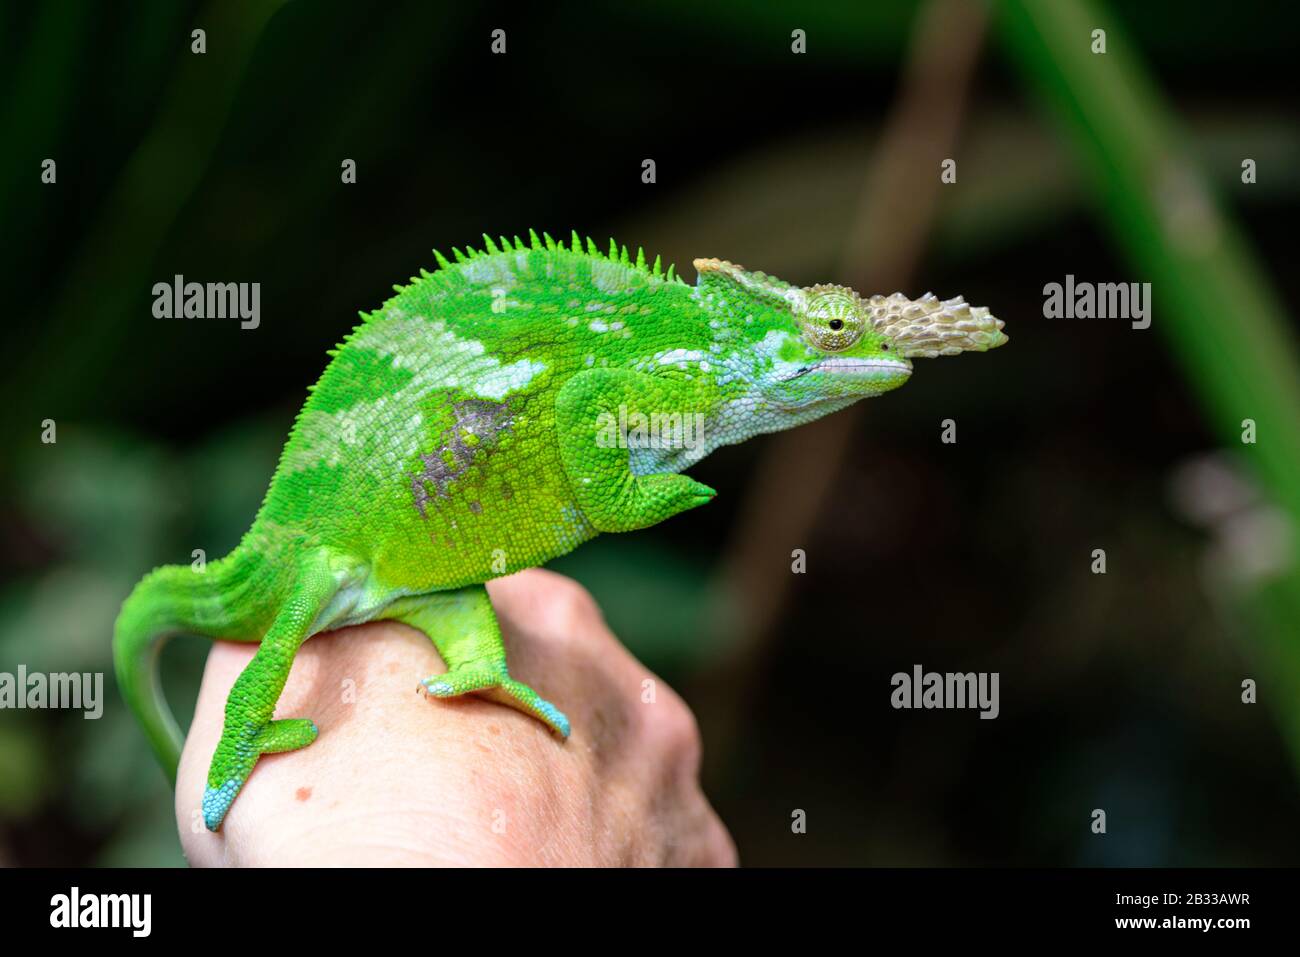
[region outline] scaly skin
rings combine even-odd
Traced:
[[[531,714],[566,738],[570,723],[557,708],[509,676],[498,626],[483,582],[560,556],[599,533],[641,529],[711,500],[713,490],[680,473],[716,447],[807,422],[905,383],[914,357],[987,350],[1006,342],[999,320],[956,299],[871,297],[835,285],[800,288],[719,260],[695,260],[700,279],[694,288],[612,244],[607,257],[574,235],[568,246],[530,234],[531,242],[486,239],[486,252],[471,251],[418,278],[364,320],[342,343],[298,416],[258,516],[236,550],[199,573],[186,566],[163,566],[145,577],[124,604],[114,633],[115,663],[122,691],[174,781],[182,738],[159,692],[154,662],[159,641],[179,631],[261,643],[229,695],[223,733],[212,762],[202,806],[207,827],[216,830],[261,754],[297,749],[313,742],[318,730],[309,718],[271,720],[298,646],[315,633],[372,620],[393,619],[416,627],[434,641],[449,670],[423,682],[435,698],[477,692]]]

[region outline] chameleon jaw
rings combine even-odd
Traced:
[[[863,359],[859,358],[830,356],[815,363],[809,370],[844,375],[861,376],[871,378],[891,378],[900,374],[911,376],[912,366],[911,361],[886,358]]]
[[[852,357],[829,356],[809,365],[803,366],[782,378],[781,382],[790,382],[814,372],[821,372],[840,377],[857,379],[865,381],[883,381],[893,379],[900,375],[906,377],[911,375],[912,363],[904,359],[881,358],[867,359]]]

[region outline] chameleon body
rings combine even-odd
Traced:
[[[557,708],[510,675],[485,581],[556,558],[598,534],[643,528],[710,501],[715,491],[680,473],[714,448],[804,423],[905,383],[915,357],[988,350],[1005,342],[1001,321],[959,299],[862,297],[840,285],[802,288],[721,260],[698,259],[695,287],[612,244],[607,255],[575,235],[567,245],[530,232],[530,241],[486,239],[486,249],[443,258],[363,320],[337,349],[298,416],[255,522],[232,553],[198,572],[189,566],[163,566],[145,576],[123,605],[114,633],[115,667],[125,697],[174,782],[182,738],[158,687],[156,659],[161,640],[181,632],[261,644],[228,696],[223,733],[211,764],[201,808],[208,828],[216,830],[261,755],[303,748],[318,732],[309,717],[272,718],[300,643],[325,630],[386,618],[413,626],[433,640],[449,670],[422,683],[433,698],[476,692],[528,713],[565,738],[570,724]]]

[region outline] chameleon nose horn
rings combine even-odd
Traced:
[[[955,355],[967,351],[983,352],[1007,343],[1008,338],[1002,331],[1004,322],[994,317],[986,307],[971,307],[961,296],[942,301],[930,293],[912,301],[899,292],[888,296],[875,296],[862,300],[861,307],[876,330],[893,342],[899,354],[907,358],[932,358],[942,355]]]

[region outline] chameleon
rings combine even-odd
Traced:
[[[597,535],[645,528],[711,501],[716,491],[682,473],[714,449],[809,422],[905,384],[916,359],[992,349],[1008,341],[1001,320],[959,298],[862,295],[840,284],[801,287],[721,259],[695,259],[696,284],[612,241],[607,253],[574,232],[568,244],[530,230],[528,240],[484,237],[484,249],[453,250],[452,261],[436,251],[437,271],[423,271],[359,323],[335,350],[296,418],[254,522],[231,553],[204,566],[164,565],[145,575],[122,604],[113,636],[115,672],[121,691],[174,786],[183,738],[161,692],[156,660],[164,640],[181,633],[259,644],[232,688],[201,801],[205,826],[216,832],[261,756],[303,748],[319,735],[310,717],[273,717],[297,650],[312,635],[365,622],[389,619],[416,628],[433,642],[448,669],[421,682],[431,699],[475,693],[533,716],[563,740],[571,724],[557,707],[511,675],[485,582],[557,558]]]

